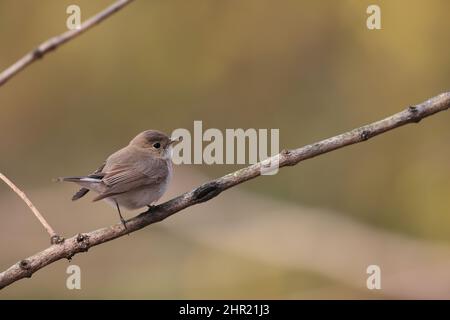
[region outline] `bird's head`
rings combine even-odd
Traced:
[[[157,157],[166,158],[171,158],[171,153],[173,144],[182,140],[182,137],[171,138],[164,133],[156,130],[147,130],[140,133],[134,138],[131,140],[130,145],[145,149]]]

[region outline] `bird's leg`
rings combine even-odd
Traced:
[[[121,214],[120,208],[118,203],[119,202],[115,201],[116,205],[119,215],[120,219],[122,223],[125,228],[126,229],[127,229],[126,222],[126,221]]]

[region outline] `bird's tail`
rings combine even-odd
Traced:
[[[70,177],[59,177],[53,180],[56,182],[91,182],[95,183],[97,182],[101,182],[101,177],[100,179],[96,177],[88,176],[74,176]]]
[[[54,180],[54,181],[59,182],[76,182],[74,183],[87,182],[96,183],[101,182],[101,177],[95,178],[97,177],[88,176],[90,177],[82,176],[74,176],[72,177],[59,177],[55,179]],[[90,190],[87,188],[83,187],[72,196],[72,201],[78,200],[88,193]]]

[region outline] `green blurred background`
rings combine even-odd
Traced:
[[[118,222],[116,212],[105,203],[91,203],[92,196],[75,203],[69,201],[75,186],[50,182],[56,176],[90,173],[111,153],[126,144],[136,133],[149,128],[170,132],[177,128],[193,129],[193,120],[203,120],[203,128],[279,128],[281,148],[295,148],[387,116],[450,89],[450,2],[443,0],[419,1],[332,1],[196,0],[150,1],[138,0],[98,26],[34,64],[0,88],[0,170],[19,185],[59,232],[68,236]],[[60,261],[1,291],[0,298],[287,298],[450,298],[450,224],[449,117],[443,112],[420,123],[390,132],[360,145],[349,147],[280,171],[277,175],[257,179],[238,187],[205,204],[191,208],[163,222],[75,257],[71,262],[82,267],[82,290],[67,290],[65,284],[68,261]],[[0,69],[4,69],[41,42],[66,30],[67,5],[79,4],[83,21],[113,1],[0,0]],[[20,199],[1,183],[0,188],[0,269],[5,269],[13,263],[48,246],[46,234]],[[240,168],[232,165],[177,165],[172,185],[165,199],[188,190],[202,182]],[[381,265],[383,289],[371,291],[366,288],[366,267],[371,264]],[[372,3],[381,6],[382,30],[366,29],[366,7]]]

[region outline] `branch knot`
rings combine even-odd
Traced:
[[[79,233],[77,236],[76,240],[78,244],[81,251],[88,251],[90,243],[89,241],[89,237],[87,234],[83,234]]]
[[[214,197],[218,195],[223,190],[220,190],[219,185],[217,182],[213,181],[213,182],[206,183],[196,189],[193,193],[193,198],[198,202],[203,202],[209,200]]]
[[[417,107],[418,106],[409,106],[408,109],[411,115],[411,120],[416,123],[418,123],[423,119],[420,116],[419,111]]]
[[[43,57],[44,53],[39,47],[35,49],[34,49],[32,53],[34,59],[41,59]]]
[[[30,262],[26,259],[22,260],[19,263],[20,268],[24,270],[29,270],[31,267]]]
[[[361,139],[364,141],[368,140],[371,136],[371,132],[368,130],[363,130],[360,135]]]

